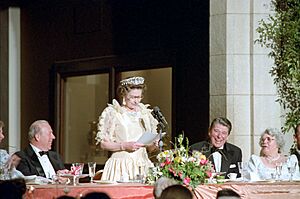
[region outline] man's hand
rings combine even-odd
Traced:
[[[71,172],[67,169],[62,169],[64,170],[59,170],[57,171],[57,175],[68,174]]]
[[[21,160],[21,159],[18,155],[14,154],[10,157],[10,158],[8,162],[6,163],[8,167],[9,171],[10,170],[17,167],[19,164]]]

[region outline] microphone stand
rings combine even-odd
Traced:
[[[160,138],[158,143],[160,152],[164,151],[163,150],[163,146],[164,144],[162,138],[162,130],[165,129],[165,126],[163,122],[159,121],[159,128],[160,126],[159,131],[159,138]]]

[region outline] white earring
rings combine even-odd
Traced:
[[[123,97],[122,103],[125,107],[126,103],[125,98]]]

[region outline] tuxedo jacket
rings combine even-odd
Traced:
[[[238,162],[242,162],[242,152],[240,148],[234,145],[229,143],[225,143],[223,149],[221,153],[222,157],[221,164],[221,172],[226,172],[226,178],[228,173],[237,173],[239,177],[240,176],[238,166]],[[209,159],[213,164],[215,167],[212,153],[214,152],[213,146],[207,141],[203,141],[194,144],[190,146],[190,151],[196,150],[199,151],[209,158]]]
[[[16,169],[20,171],[26,176],[30,175],[34,175],[46,177],[45,173],[38,159],[38,157],[30,145],[22,151],[21,151],[14,153],[19,156],[21,159]],[[48,157],[55,171],[65,169],[64,165],[58,153],[53,151],[48,151]]]
[[[298,160],[299,168],[300,166],[300,155],[296,150],[292,150],[294,151],[290,154],[293,155],[294,153],[294,156],[295,154]]]

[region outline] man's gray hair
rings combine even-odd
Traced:
[[[41,131],[41,124],[50,124],[45,120],[38,120],[34,122],[33,122],[30,127],[28,133],[28,140],[31,141],[34,137],[35,135]]]

